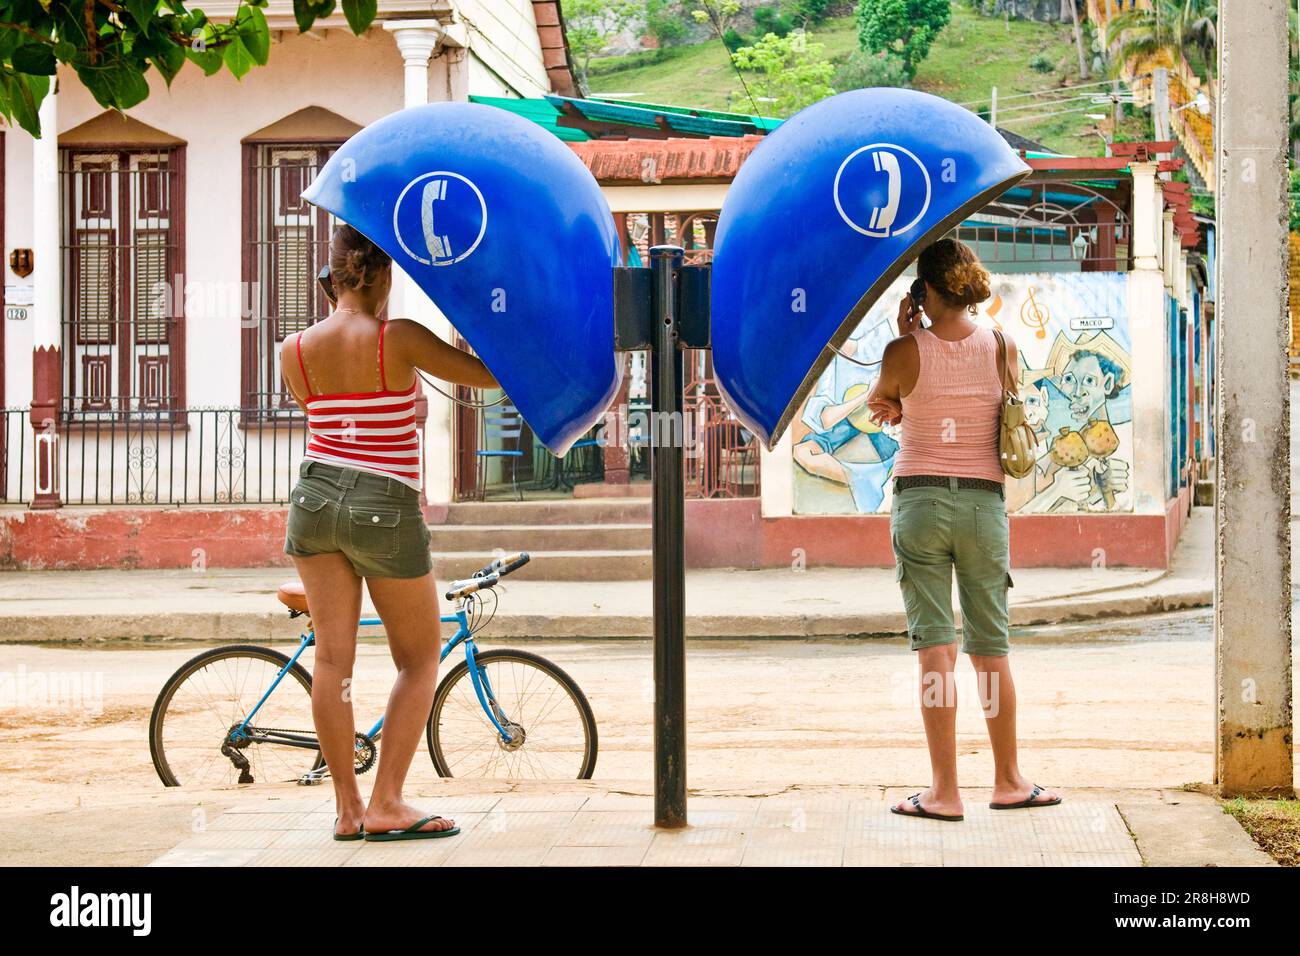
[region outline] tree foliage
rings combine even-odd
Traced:
[[[787,116],[810,104],[833,94],[830,82],[835,67],[825,58],[823,44],[810,42],[806,33],[798,31],[782,37],[769,33],[750,46],[741,47],[731,55],[736,67],[751,74],[747,86],[762,99],[762,112],[769,115]]]
[[[821,23],[828,17],[831,0],[784,0],[782,5],[783,11],[801,26],[807,28]]]
[[[848,56],[845,62],[837,67],[831,81],[837,92],[874,87],[909,87],[909,78],[904,70],[900,58],[890,53],[868,53],[861,51],[855,51]]]
[[[643,22],[646,12],[646,4],[640,0],[562,0],[561,7],[570,54],[577,70],[579,83],[585,90],[591,58],[608,46],[616,37],[635,23]]]
[[[107,109],[126,110],[145,100],[149,94],[148,72],[153,69],[169,84],[189,61],[210,76],[224,68],[240,79],[254,66],[268,62],[271,35],[263,11],[268,0],[242,0],[229,22],[211,21],[201,9],[188,9],[181,0],[0,0],[0,115],[38,137],[40,133],[38,111],[60,64],[70,66],[98,103]],[[368,28],[376,14],[378,0],[342,0],[341,5],[351,31],[359,34]],[[336,0],[293,0],[298,30],[304,31],[336,9]]]
[[[889,52],[899,57],[909,78],[914,78],[917,68],[927,55],[934,40],[951,19],[951,8],[949,0],[858,0],[855,15],[858,28],[859,46],[865,51],[874,53]]]
[[[645,22],[646,32],[654,37],[661,48],[671,46],[682,42],[689,36],[690,30],[686,14],[682,6],[682,0],[646,0],[645,9]]]
[[[1164,46],[1181,53],[1191,61],[1195,53],[1204,62],[1207,74],[1212,76],[1216,70],[1218,0],[1152,0],[1148,6],[1128,10],[1109,21],[1106,26],[1106,43],[1112,54],[1111,66],[1116,71],[1122,69],[1124,63],[1133,56],[1150,55]]]

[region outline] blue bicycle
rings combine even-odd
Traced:
[[[465,655],[439,682],[427,727],[427,745],[437,773],[444,777],[586,779],[592,777],[597,757],[597,727],[589,703],[573,679],[555,664],[531,652],[505,649],[480,652],[473,636],[491,621],[497,606],[496,583],[530,561],[525,552],[497,559],[470,577],[450,584],[445,594],[455,611],[439,620],[458,627],[440,651],[443,662],[459,646]],[[268,780],[318,784],[328,773],[313,727],[311,711],[311,676],[299,660],[315,640],[303,587],[297,582],[281,586],[277,595],[292,617],[307,616],[307,626],[292,657],[267,647],[236,645],[207,650],[181,666],[164,685],[150,719],[150,748],[156,771],[165,786],[219,787]],[[382,717],[366,732],[356,733],[354,771],[361,775],[375,765],[383,723]],[[359,626],[380,626],[380,618],[361,618]]]

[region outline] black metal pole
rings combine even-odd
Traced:
[[[650,249],[652,281],[651,338],[651,479],[652,483],[655,779],[655,826],[679,828],[687,825],[686,794],[684,507],[684,473],[683,356],[679,340],[676,275],[684,254],[680,246],[656,246]]]

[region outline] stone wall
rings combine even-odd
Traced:
[[[1068,22],[1070,18],[1068,4],[1071,0],[980,0],[981,13],[991,16],[1004,16],[1008,11],[1013,18],[1052,22]]]

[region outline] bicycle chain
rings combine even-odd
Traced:
[[[364,744],[364,756],[359,765],[354,761],[354,771],[356,775],[362,775],[372,769],[377,759],[377,749],[374,739],[365,734],[357,732],[354,738]],[[308,731],[285,728],[258,728],[256,733],[262,735],[274,733],[309,735],[315,735],[315,730]]]

